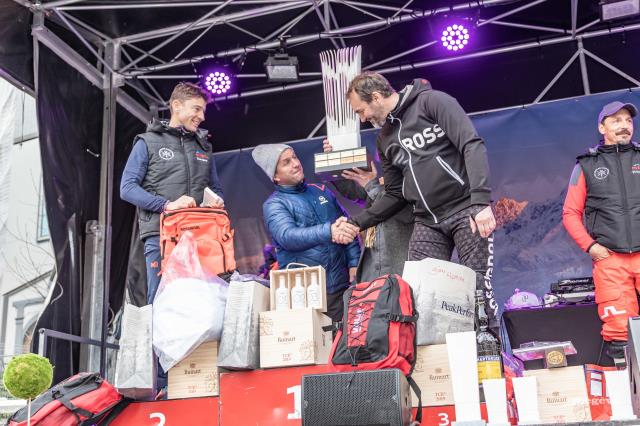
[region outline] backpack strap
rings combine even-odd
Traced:
[[[86,418],[91,418],[95,414],[79,407],[75,406],[67,396],[58,394],[58,396],[53,397],[62,404],[66,408],[75,416],[79,424],[81,421],[79,415],[83,416]]]
[[[416,413],[415,421],[419,424],[422,420],[422,411],[421,392],[420,388],[411,376],[406,377],[411,389],[412,389],[418,398],[418,405]]]
[[[390,313],[387,313],[385,316],[388,320],[396,322],[417,322],[419,316],[417,310],[412,316],[402,315]]]
[[[335,322],[330,325],[326,326],[323,326],[322,329],[324,332],[333,331],[337,331],[342,329],[343,327],[343,322],[341,321],[337,322]]]

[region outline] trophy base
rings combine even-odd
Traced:
[[[329,152],[331,153],[315,153],[314,158],[315,174],[319,176],[324,180],[331,180],[342,179],[341,175],[343,171],[355,168],[370,171],[369,158],[365,147],[358,148]]]

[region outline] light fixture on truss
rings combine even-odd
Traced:
[[[284,38],[280,38],[280,47],[277,53],[269,56],[264,64],[265,69],[267,76],[269,82],[289,82],[298,81],[299,77],[298,62],[298,58],[294,56],[290,56],[286,51],[286,43]]]

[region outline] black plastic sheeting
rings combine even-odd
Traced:
[[[37,324],[36,329],[45,328],[80,336],[81,321],[82,281],[84,260],[85,227],[88,220],[97,220],[99,207],[102,125],[103,93],[46,47],[40,45],[37,104],[44,186],[51,238],[56,257],[58,276],[52,299]],[[109,318],[120,309],[124,291],[134,215],[133,207],[119,199],[119,182],[135,134],[144,129],[142,123],[119,106],[116,115],[116,138],[112,227],[113,231]],[[77,344],[52,339],[47,345],[47,354],[54,365],[54,384],[78,371],[79,349]],[[32,344],[32,350],[38,347],[37,333]]]
[[[30,29],[32,18],[31,12],[26,8],[11,0],[0,0],[0,69],[12,79],[19,82],[30,89],[34,89],[33,60],[33,43]]]

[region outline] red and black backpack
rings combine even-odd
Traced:
[[[418,314],[416,310],[412,290],[409,284],[397,274],[383,276],[368,282],[359,283],[349,287],[343,295],[344,311],[342,321],[335,326],[337,330],[329,359],[329,369],[340,372],[396,368],[403,372],[420,401],[420,390],[410,376],[415,364],[417,347],[416,338],[416,325]],[[421,417],[421,408],[417,415]]]
[[[115,388],[97,373],[80,373],[59,383],[36,398],[31,404],[31,416],[30,421],[31,425],[46,426],[63,426],[107,424],[107,418],[112,414],[116,414],[124,408],[128,402],[117,392]],[[16,412],[7,422],[7,426],[26,426],[28,422],[27,406]]]

